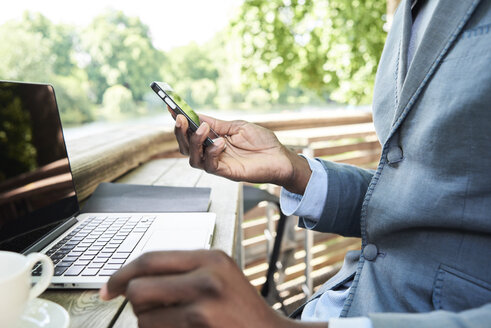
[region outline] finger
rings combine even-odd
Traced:
[[[224,138],[213,139],[214,143],[206,148],[205,152],[206,156],[204,158],[204,168],[206,172],[211,173],[216,173],[218,168],[221,156],[226,147],[226,144]]]
[[[189,154],[189,136],[187,132],[188,130],[188,122],[186,118],[182,115],[181,114],[176,116],[176,121],[174,131],[174,133],[178,142],[180,154],[187,155]]]
[[[203,145],[209,133],[210,129],[209,125],[206,123],[202,123],[196,131],[195,133],[190,136],[189,143],[189,154],[190,158],[189,161],[191,166],[195,168],[203,168]]]
[[[167,109],[171,115],[174,119],[175,121],[177,114],[168,106],[167,105]]]
[[[223,283],[216,273],[210,270],[202,268],[185,274],[165,276],[158,276],[142,277],[131,280],[128,285],[126,292],[126,296],[131,303],[135,314],[139,314],[152,309],[158,306],[172,306],[196,302],[203,298],[208,298],[217,296],[223,288]]]
[[[124,293],[130,280],[140,276],[153,275],[176,274],[194,270],[208,261],[212,252],[200,250],[198,251],[179,251],[153,252],[145,253],[113,274],[105,286],[100,291],[100,297],[104,300],[108,300]]]
[[[243,121],[227,121],[219,120],[199,113],[200,121],[205,122],[209,125],[211,129],[219,135],[232,135],[237,133],[240,129],[247,122]]]

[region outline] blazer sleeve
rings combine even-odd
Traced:
[[[327,196],[321,216],[319,220],[316,224],[309,228],[317,231],[335,233],[345,236],[361,237],[360,226],[360,216],[362,204],[370,182],[374,174],[373,170],[362,169],[351,165],[336,163],[318,159],[326,170],[328,178],[328,187]],[[299,226],[305,228],[303,220],[299,220]]]
[[[407,328],[411,327],[426,328],[471,328],[489,327],[491,320],[491,303],[488,303],[478,308],[475,308],[456,313],[442,310],[425,313],[378,313],[369,315],[374,328],[386,328],[390,327]]]

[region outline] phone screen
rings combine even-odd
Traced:
[[[164,83],[158,83],[162,90],[164,90],[179,106],[196,125],[198,126],[200,125],[200,121],[198,116],[194,110],[185,102],[185,100],[176,93],[174,91],[168,84]]]
[[[173,112],[184,114],[187,118],[190,123],[190,127],[191,131],[195,131],[200,125],[200,121],[199,117],[195,111],[185,102],[185,100],[176,93],[174,91],[167,83],[163,82],[152,82],[151,87],[160,97],[169,106],[175,111]],[[213,144],[212,139],[217,138],[218,135],[212,128],[205,142],[205,145],[209,145]],[[171,100],[169,103],[169,99]]]
[[[189,117],[191,119],[199,126],[200,125],[200,121],[198,116],[194,110],[176,93],[172,91],[166,91],[168,95],[172,98]]]

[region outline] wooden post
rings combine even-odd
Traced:
[[[392,25],[394,15],[397,8],[401,0],[387,0],[387,22],[384,28],[387,32],[389,31]]]

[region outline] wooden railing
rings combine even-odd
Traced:
[[[273,130],[282,142],[298,152],[302,152],[339,162],[357,165],[368,168],[374,168],[380,156],[380,146],[377,140],[370,112],[342,111],[326,113],[269,115],[254,121],[258,124]],[[67,145],[77,190],[81,201],[89,196],[100,182],[111,181],[137,166],[153,158],[180,157],[177,144],[171,127],[135,126],[130,129],[110,131],[76,140],[68,140]],[[263,204],[245,214],[243,226],[244,238],[243,243],[245,254],[245,274],[254,286],[259,287],[264,282],[267,268],[267,242],[264,232],[267,227],[266,213],[269,209]],[[360,241],[356,238],[345,238],[332,234],[314,233],[312,272],[314,287],[320,285],[337,272],[347,251],[360,248]],[[305,280],[303,259],[305,255],[303,230],[296,228],[293,249],[293,260],[288,265],[279,287],[281,296],[285,297],[285,304],[290,311],[305,299],[301,286]],[[264,186],[273,192],[279,194],[279,188],[274,186]],[[279,216],[274,214],[273,219],[277,220]]]

